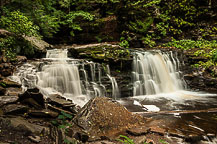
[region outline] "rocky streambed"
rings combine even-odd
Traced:
[[[146,97],[141,101],[137,98],[131,98],[132,94],[132,86],[129,84],[131,80],[131,73],[130,69],[132,61],[132,57],[127,50],[115,48],[113,55],[106,54],[107,49],[114,46],[105,44],[108,46],[95,45],[91,48],[83,46],[77,50],[73,47],[69,48],[69,54],[76,58],[83,58],[102,63],[113,65],[111,72],[116,79],[119,86],[122,97],[115,100],[105,97],[97,97],[90,99],[84,107],[80,107],[71,101],[64,98],[57,94],[50,95],[49,97],[45,97],[37,88],[30,88],[26,90],[22,89],[20,84],[12,81],[7,77],[15,71],[15,66],[28,62],[25,57],[19,57],[18,61],[12,62],[2,59],[0,69],[1,74],[0,81],[0,143],[34,143],[45,144],[77,143],[107,144],[118,143],[122,144],[121,140],[125,140],[128,138],[133,139],[135,144],[145,143],[175,143],[216,143],[217,116],[217,112],[214,95],[204,98],[208,101],[195,101],[191,99],[184,104],[174,101],[166,99],[162,99],[159,101],[151,100]],[[216,92],[216,79],[211,78],[208,79],[198,71],[192,71],[188,65],[182,68],[183,74],[188,86],[196,90],[204,90]],[[155,105],[162,111],[148,111],[148,105]],[[189,60],[179,52],[177,53],[186,63]],[[209,84],[209,79],[212,79],[213,83]],[[170,107],[172,103],[174,107]]]

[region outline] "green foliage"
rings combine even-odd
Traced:
[[[196,41],[192,40],[173,40],[173,41],[166,44],[164,44],[162,45],[168,47],[172,47],[179,48],[185,50],[190,50],[194,49],[194,51],[193,55],[197,57],[200,57],[205,60],[202,61],[199,61],[199,62],[193,65],[193,67],[197,68],[201,67],[206,69],[210,68],[214,66],[216,66],[217,58],[217,42],[215,40],[211,41],[205,40],[204,39]]]
[[[116,139],[119,141],[123,143],[124,144],[135,144],[133,141],[133,140],[126,136],[122,135],[120,135],[120,138],[123,138],[123,140],[121,139]]]
[[[5,89],[6,85],[4,82],[3,82],[0,82],[0,86],[4,87]]]
[[[204,39],[195,41],[193,40],[188,39],[178,40],[173,39],[172,41],[165,44],[163,44],[163,46],[170,47],[180,48],[181,49],[186,50],[194,48],[204,48],[202,49],[208,48],[212,48],[212,49],[217,47],[217,42],[215,40],[211,41],[205,40]]]
[[[120,135],[120,139],[117,139],[117,141],[122,142],[124,144],[135,144],[133,140],[130,138],[126,136],[122,135]],[[159,143],[164,144],[168,144],[168,142],[164,141],[166,140],[161,139],[160,138]],[[145,141],[144,140],[143,144],[151,144],[149,143],[148,143]]]
[[[217,63],[217,49],[213,51],[212,57],[212,61],[215,63]]]
[[[144,45],[151,47],[157,46],[156,45],[155,41],[152,40],[152,36],[147,34],[146,36],[141,38],[142,41]]]
[[[38,36],[38,32],[36,32],[40,29],[32,23],[25,15],[18,10],[16,11],[8,12],[6,16],[2,16],[0,20],[1,24],[2,27],[9,31],[14,33],[18,35],[33,36]]]
[[[0,50],[3,56],[5,56],[10,59],[11,59],[15,58],[16,54],[15,51],[16,53],[16,48],[15,50],[14,45],[16,44],[15,40],[16,41],[14,37],[10,36],[6,38],[0,38]]]
[[[62,14],[61,11],[59,14],[58,11],[56,11],[52,14],[54,15],[46,14],[46,11],[42,9],[35,9],[37,10],[33,11],[34,19],[35,23],[40,27],[40,31],[43,36],[49,38],[53,37],[53,33],[54,34],[59,30],[61,22],[60,23],[60,18]]]
[[[125,48],[129,48],[129,42],[123,37],[121,37],[120,40],[121,42],[119,44],[120,46]]]
[[[56,126],[60,129],[63,129],[66,134],[68,133],[70,127],[72,126],[70,122],[72,120],[73,116],[62,111],[60,115],[58,116],[57,120],[54,120],[50,122],[55,126]],[[64,143],[67,144],[77,144],[77,141],[75,140],[69,140],[66,138],[64,138]]]
[[[78,22],[76,22],[76,18],[82,18],[82,19],[90,21],[93,20],[94,16],[87,12],[81,11],[73,11],[71,12],[65,16],[66,22],[64,22],[70,26],[68,27],[72,29],[71,33],[70,31],[71,36],[74,36],[74,30],[78,30],[81,31],[82,29],[80,25],[80,24],[79,20]]]
[[[135,22],[130,21],[128,26],[130,30],[134,31],[135,32],[142,33],[146,33],[147,31],[150,27],[153,22],[153,18],[151,17],[147,17],[144,21],[140,20],[136,20]]]

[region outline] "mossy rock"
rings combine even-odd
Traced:
[[[98,46],[93,46],[82,48],[74,48],[69,50],[70,54],[71,52],[72,57],[77,58],[87,58],[93,61],[96,61],[101,60],[102,62],[115,61],[126,60],[130,60],[131,58],[129,50],[121,47],[117,45],[96,45]]]

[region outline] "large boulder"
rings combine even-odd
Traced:
[[[119,136],[120,133],[126,132],[126,130],[131,128],[134,127],[140,127],[145,125],[145,123],[146,119],[140,115],[134,114],[130,112],[123,106],[117,102],[111,99],[103,97],[97,97],[90,100],[78,113],[74,118],[73,121],[78,127],[82,128],[83,132],[87,133],[88,138],[86,138],[86,141],[89,137],[89,140],[93,139],[97,137],[99,138],[106,137],[113,138]]]
[[[24,36],[23,38],[31,43],[31,45],[35,48],[37,52],[46,53],[46,49],[48,48],[52,48],[53,46],[44,41],[43,40],[36,37],[32,37]]]

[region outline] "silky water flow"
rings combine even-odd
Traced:
[[[83,60],[68,58],[67,53],[67,49],[54,49],[50,50],[47,50],[46,58],[44,58],[39,62],[27,63],[18,68],[18,70],[11,79],[21,83],[24,91],[28,88],[38,87],[42,93],[47,97],[54,94],[58,94],[68,99],[73,100],[76,104],[83,105],[91,98],[97,96],[106,96],[111,97],[115,99],[119,96],[119,92],[117,83],[114,77],[111,76],[110,71],[108,66],[104,69],[108,69],[105,71],[101,64],[96,63]],[[107,84],[102,83],[102,79],[106,79]],[[106,92],[109,88],[112,92]]]

